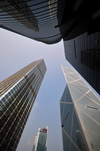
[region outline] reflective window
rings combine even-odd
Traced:
[[[81,149],[81,151],[87,151],[87,146],[85,141],[84,138],[82,130],[80,128],[79,121],[78,123],[77,117],[75,111],[74,114],[73,121],[72,134],[72,139],[79,149]]]
[[[72,139],[75,143],[75,145],[76,143],[78,147],[77,136],[79,130],[80,132],[80,128],[76,115],[74,110],[73,122],[72,131]]]
[[[72,82],[74,80],[72,78],[66,75],[67,79],[68,82]]]
[[[79,99],[83,94],[84,93],[82,93],[75,88],[73,87],[69,84],[69,87],[70,91],[73,101],[75,101]]]
[[[99,103],[100,106],[100,99],[96,97],[92,91],[91,91],[87,94],[86,95],[86,96],[95,101],[98,103]]]
[[[71,104],[72,105],[66,104],[64,104],[64,108],[63,117],[62,124],[64,129],[68,134],[70,137],[71,131],[72,119],[73,109],[73,105]]]
[[[82,125],[82,127],[84,127],[86,137],[88,138],[89,142],[88,142],[94,150],[95,150],[99,151],[100,149],[100,125],[99,125],[89,117],[83,112],[82,112],[80,108],[77,108],[79,115],[79,116],[81,120],[80,121]]]
[[[72,80],[72,81],[80,79],[79,76],[77,76],[73,74],[67,74],[66,76],[71,78]]]
[[[68,86],[66,86],[64,92],[60,101],[61,102],[72,102],[72,97],[71,99],[70,93],[68,89]]]
[[[77,146],[74,145],[73,143],[71,143],[71,148],[70,151],[83,151],[83,150],[78,149]],[[85,151],[85,150],[84,151]]]
[[[76,90],[84,94],[85,93],[90,90],[89,88],[84,86],[79,83],[75,82],[73,82],[69,84],[76,89],[78,89]]]
[[[94,102],[85,96],[76,103],[78,107],[79,105],[80,109],[81,107],[82,109],[83,110],[90,116],[100,124],[100,107]]]
[[[63,120],[63,116],[64,108],[64,104],[62,103],[60,103],[60,107],[61,117],[61,121]],[[62,123],[63,122],[61,122],[61,123]]]
[[[80,79],[80,80],[77,81],[77,82],[86,87],[88,86]]]
[[[69,151],[70,144],[70,140],[67,136],[64,131],[62,131],[63,141],[63,147],[64,151]]]

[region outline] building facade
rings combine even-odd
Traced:
[[[100,149],[100,100],[85,83],[82,78],[78,75],[76,71],[71,68],[63,66],[62,67],[62,68],[66,82],[66,87],[60,101],[61,119],[62,134],[63,140],[63,150],[66,151],[99,151]]]
[[[98,32],[90,34],[87,32],[84,33],[72,39],[68,40],[65,37],[64,40],[64,46],[65,54],[66,58],[73,67],[79,72],[92,87],[100,94],[100,32]],[[76,31],[78,31],[78,27],[77,26]]]
[[[54,27],[58,24],[57,13],[58,0],[16,0],[18,1],[12,0],[6,0],[4,1],[0,1],[0,27],[8,30],[19,34],[29,38],[34,39],[38,41],[41,41],[48,44],[55,43],[61,40],[61,35],[59,29]],[[62,1],[60,11],[61,16],[64,8],[63,0]]]
[[[33,62],[19,71],[14,74],[5,80],[0,83],[0,90],[1,110],[1,114],[0,121],[1,125],[0,150],[3,151],[15,151],[19,141],[24,128],[25,124],[27,120],[33,105],[39,89],[45,73],[46,69],[46,67],[43,60],[42,59],[34,62]]]
[[[48,127],[44,128],[39,128],[38,132],[35,136],[34,142],[33,151],[47,151],[47,139]]]

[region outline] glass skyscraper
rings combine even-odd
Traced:
[[[39,128],[38,132],[35,136],[34,142],[33,151],[47,151],[47,137],[48,131],[48,127],[44,128]]]
[[[61,119],[62,134],[63,140],[63,150],[66,151],[100,151],[100,100],[85,83],[83,80],[77,73],[74,69],[68,67],[62,66],[62,68],[66,82],[66,87],[60,101]]]
[[[61,35],[59,29],[60,28],[55,28],[56,25],[58,25],[57,13],[58,5],[58,0],[6,0],[4,1],[0,1],[0,27],[8,30],[22,35],[35,40],[44,42],[49,44],[57,42],[61,40]],[[64,0],[62,0],[62,3],[60,5],[60,12],[58,12],[62,15],[65,3],[63,3]]]
[[[1,109],[0,125],[1,123],[0,144],[0,151],[15,151],[16,148],[20,139],[22,133],[26,122],[31,110],[36,97],[42,81],[45,73],[46,71],[46,67],[43,60],[42,59],[34,62],[33,62],[19,71],[14,74],[5,80],[0,83],[0,91]]]
[[[100,32],[92,33],[90,34],[87,32],[84,33],[80,35],[77,35],[76,37],[69,40],[67,40],[67,36],[65,39],[64,37],[64,44],[65,54],[66,58],[69,62],[85,79],[100,95],[100,42],[99,44],[100,36]],[[85,28],[84,26],[85,22],[81,25],[81,30]],[[78,31],[78,26],[77,28],[76,27],[74,31]]]

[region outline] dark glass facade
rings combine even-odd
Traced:
[[[63,142],[63,150],[66,151],[99,151],[100,149],[100,104],[100,100],[84,82],[80,76],[76,73],[76,71],[71,68],[70,68],[63,66],[62,65],[62,69],[65,77],[66,83],[67,84],[61,99],[60,101],[61,121],[62,132]]]
[[[46,67],[43,60],[41,59],[30,64],[16,73],[11,76],[5,80],[1,82],[0,86],[1,90],[1,98],[0,96],[1,102],[1,120],[0,118],[1,128],[0,147],[0,151],[15,151],[19,141],[24,128],[26,122],[31,110],[33,105],[39,89],[45,73],[46,69]]]
[[[64,40],[65,55],[67,60],[71,63],[71,64],[85,79],[100,95],[100,32],[99,32],[89,35],[87,32],[70,40]]]
[[[49,44],[54,43],[55,43],[61,40],[61,35],[59,29],[60,28],[55,28],[56,25],[58,25],[57,13],[58,5],[58,0],[6,0],[4,1],[0,1],[0,27],[22,35],[38,41],[41,41]],[[62,2],[60,5],[60,12],[59,12],[61,16],[64,8],[64,4],[63,1],[65,0],[62,0]]]
[[[89,0],[88,1],[84,0],[79,0],[77,1],[70,1],[66,2],[66,3],[63,16],[62,21],[59,22],[59,25],[60,31],[62,35],[64,43],[65,54],[66,58],[69,62],[85,79],[100,95],[100,11],[99,2],[98,0],[94,2]],[[60,18],[57,19],[60,20]],[[66,31],[65,29],[66,27]]]

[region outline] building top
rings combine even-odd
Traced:
[[[36,67],[36,64],[37,66],[40,62],[44,62],[44,60],[42,59],[40,60],[38,60],[31,63],[22,69],[12,75],[8,78],[1,82],[0,83],[0,95],[2,95],[8,90],[15,84],[20,80],[25,77],[28,73],[29,72],[34,68]]]
[[[34,141],[33,150],[34,151],[43,151],[41,150],[46,151],[47,149],[47,137],[48,131],[48,127],[44,128],[40,128],[38,129],[38,133],[36,133]]]
[[[79,99],[83,94],[84,96],[84,97],[88,95],[93,101],[94,98],[96,102],[100,104],[100,98],[97,96],[95,94],[89,86],[84,82],[82,77],[79,75],[78,74],[74,69],[70,67],[62,66],[63,73],[67,83],[70,90],[70,93],[72,93],[72,97],[74,101],[79,101],[76,99]],[[79,95],[80,96],[76,96],[77,92]]]
[[[48,127],[44,128],[39,128],[39,132],[44,132],[45,134],[48,130]]]

